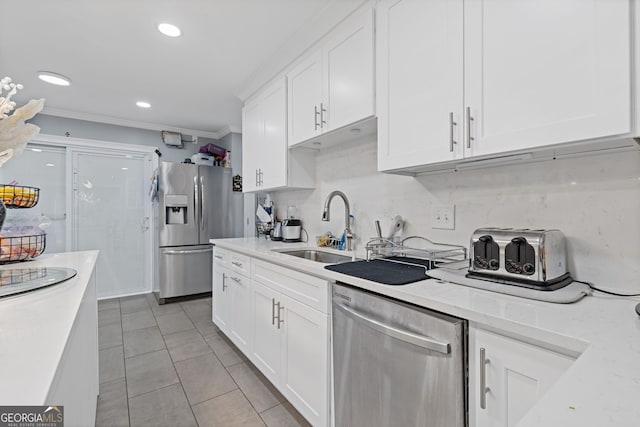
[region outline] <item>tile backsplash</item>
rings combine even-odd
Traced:
[[[322,208],[327,194],[336,189],[344,192],[349,199],[354,220],[355,244],[358,255],[363,257],[366,240],[376,235],[374,221],[379,218],[385,235],[395,215],[402,215],[406,222],[404,235],[421,235],[436,241],[468,246],[471,234],[477,228],[488,226],[526,228],[556,228],[564,232],[568,242],[569,268],[575,278],[590,281],[600,286],[621,291],[640,292],[640,155],[640,151],[628,151],[517,165],[513,165],[412,177],[384,174],[376,171],[376,137],[367,137],[343,147],[334,147],[318,152],[316,159],[316,188],[312,190],[291,190],[270,193],[280,218],[285,218],[287,205],[295,205],[314,246],[316,236],[329,230],[339,237],[344,227],[344,213],[342,201],[338,198],[331,203],[331,222],[321,222]],[[431,206],[455,204],[455,230],[431,229]]]

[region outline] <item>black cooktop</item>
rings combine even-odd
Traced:
[[[376,259],[369,261],[357,261],[325,266],[325,269],[387,285],[403,285],[431,278],[426,274],[426,270],[434,268],[434,262],[428,260],[406,257],[401,257],[395,256],[383,259]]]

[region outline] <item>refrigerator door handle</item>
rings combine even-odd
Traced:
[[[205,194],[204,177],[200,175],[200,207],[199,211],[200,217],[200,228],[203,232],[205,229],[205,222],[204,218],[205,212],[204,213],[205,199]]]
[[[212,252],[213,248],[212,246],[211,248],[194,250],[176,250],[164,251],[164,254],[173,255],[191,254],[195,253],[199,253]]]
[[[194,219],[194,223],[197,227],[199,223],[200,218],[198,218],[198,213],[200,201],[199,193],[198,176],[194,176],[193,181],[194,179],[194,216],[193,214]]]

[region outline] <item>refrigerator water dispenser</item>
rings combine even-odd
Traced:
[[[165,195],[165,210],[166,208],[165,223],[168,224],[187,224],[187,195]]]

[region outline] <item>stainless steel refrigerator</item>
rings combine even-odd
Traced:
[[[158,300],[160,304],[164,304],[167,298],[178,297],[212,291],[212,246],[208,239],[235,237],[237,226],[236,221],[241,221],[242,213],[232,199],[232,169],[179,163],[161,162],[158,175],[159,223],[159,287]]]

